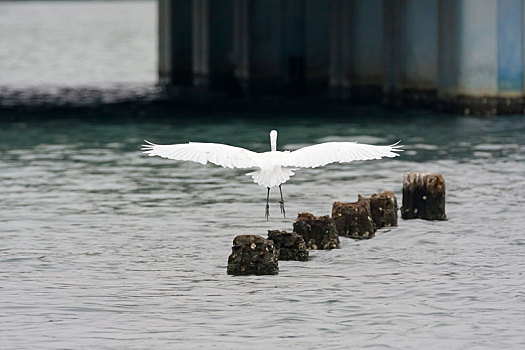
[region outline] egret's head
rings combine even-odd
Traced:
[[[271,130],[270,135],[271,150],[274,151],[276,151],[277,141],[277,131],[275,130]]]

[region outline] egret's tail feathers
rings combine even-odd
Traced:
[[[295,175],[294,169],[282,168],[278,167],[271,170],[263,170],[263,169],[245,174],[252,177],[255,183],[265,187],[273,187],[278,186],[283,183],[289,180],[291,176]]]

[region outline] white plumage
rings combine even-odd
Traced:
[[[294,174],[294,168],[313,168],[333,163],[345,163],[358,160],[366,160],[396,157],[401,146],[397,143],[389,146],[379,146],[364,144],[360,144],[356,142],[328,142],[305,147],[294,151],[277,151],[277,131],[271,130],[270,135],[271,151],[262,153],[255,152],[242,148],[222,144],[208,143],[196,143],[192,142],[184,144],[159,145],[148,142],[141,149],[150,156],[159,156],[165,158],[177,160],[192,161],[204,164],[208,162],[227,168],[256,168],[256,171],[245,174],[252,177],[254,182],[269,189],[282,184],[289,180]],[[281,210],[284,214],[284,202],[281,194]]]

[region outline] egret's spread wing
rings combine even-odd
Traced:
[[[286,154],[283,158],[281,166],[296,167],[313,168],[337,162],[342,163],[360,160],[380,159],[383,157],[394,157],[398,156],[397,151],[402,151],[398,143],[388,146],[379,146],[364,144],[360,144],[356,142],[328,142],[305,147]]]
[[[159,156],[165,158],[177,160],[192,161],[204,164],[208,162],[227,168],[250,168],[256,166],[257,153],[246,149],[222,144],[208,143],[196,143],[192,142],[185,144],[159,145],[144,141],[148,144],[142,145],[142,151],[151,156]]]

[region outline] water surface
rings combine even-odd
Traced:
[[[522,117],[477,118],[416,114],[402,116],[377,110],[356,110],[350,115],[328,120],[311,115],[287,115],[288,121],[260,118],[253,121],[217,114],[213,123],[192,114],[174,121],[88,123],[71,119],[26,123],[2,123],[0,130],[0,274],[2,347],[6,349],[35,348],[201,348],[337,348],[360,347],[404,349],[419,348],[522,348],[525,344],[522,326],[525,322],[523,201],[522,189],[525,184],[525,123]],[[447,183],[447,222],[401,221],[398,227],[379,231],[374,239],[359,242],[343,238],[341,250],[312,252],[309,262],[280,262],[279,276],[227,277],[226,264],[233,238],[239,234],[265,234],[268,229],[291,229],[294,215],[305,210],[318,215],[329,214],[333,200],[355,201],[357,194],[369,195],[377,191],[392,190],[401,199],[402,174],[407,171],[442,172]],[[273,127],[279,130],[279,147],[284,150],[326,140],[357,140],[385,145],[401,138],[407,149],[401,158],[301,170],[284,187],[288,218],[279,215],[278,192],[272,192],[270,221],[264,219],[265,190],[251,182],[244,172],[144,156],[138,151],[143,137],[159,143],[195,141],[223,142],[261,151],[269,148],[267,132]]]

